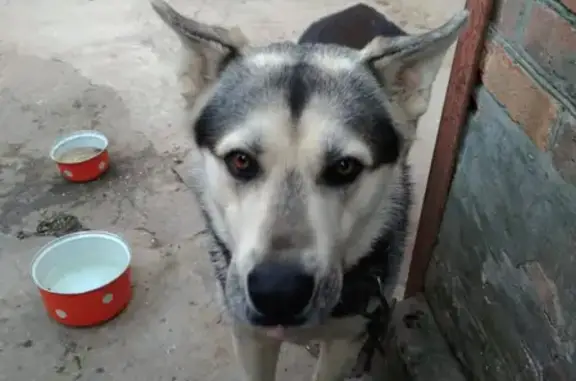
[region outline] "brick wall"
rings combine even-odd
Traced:
[[[566,111],[573,112],[576,108],[576,14],[576,0],[549,1],[521,0],[501,0],[497,2],[494,21],[486,48],[485,59],[482,69],[482,82],[499,103],[506,109],[512,119],[519,124],[541,149],[554,151],[560,137],[567,122],[564,115]]]
[[[495,10],[487,38],[476,95],[477,108],[470,114],[433,259],[427,275],[426,295],[437,320],[457,356],[468,371],[471,380],[550,381],[576,381],[576,13],[576,0],[495,0]]]

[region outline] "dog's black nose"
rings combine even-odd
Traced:
[[[248,293],[254,307],[262,316],[261,321],[263,325],[290,325],[297,324],[297,316],[305,309],[313,295],[315,286],[314,277],[306,273],[304,269],[294,264],[267,262],[257,266],[248,274]]]

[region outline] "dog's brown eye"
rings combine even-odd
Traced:
[[[228,170],[233,177],[239,180],[248,181],[252,179],[258,175],[260,171],[260,168],[256,160],[246,153],[239,151],[234,151],[225,156],[224,160],[228,169]]]
[[[354,171],[356,167],[356,163],[352,160],[348,159],[342,159],[344,160],[339,160],[336,165],[337,165],[337,170],[339,174],[343,176],[347,176]]]
[[[330,186],[344,186],[350,184],[355,181],[365,167],[359,161],[353,158],[342,158],[328,165],[323,172],[322,177],[323,182]]]

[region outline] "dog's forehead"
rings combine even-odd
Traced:
[[[356,157],[368,164],[373,164],[376,160],[369,144],[360,137],[352,130],[346,127],[345,122],[338,118],[326,101],[320,97],[310,101],[308,106],[300,114],[298,120],[294,120],[292,111],[282,102],[272,102],[256,107],[249,112],[244,119],[232,128],[216,143],[215,152],[221,157],[232,150],[245,149],[272,158],[273,162],[283,161],[288,167],[296,165],[309,168],[313,173],[325,161],[343,156],[351,156]]]
[[[380,84],[375,76],[357,58],[357,51],[345,47],[283,43],[250,50],[242,57],[231,63],[222,74],[210,98],[199,115],[195,128],[197,144],[213,148],[226,136],[231,134],[245,141],[250,140],[261,145],[263,150],[280,145],[294,148],[300,146],[318,156],[321,151],[349,150],[352,144],[359,153],[362,142],[373,164],[385,161],[389,151],[398,151],[399,137],[389,113]],[[294,138],[301,143],[294,144]]]
[[[276,69],[280,66],[290,66],[299,63],[307,63],[325,71],[338,73],[356,70],[359,59],[359,51],[341,46],[333,45],[311,44],[297,44],[283,42],[285,43],[275,43],[262,47],[257,47],[247,51],[242,64],[260,69],[268,70],[272,70]]]

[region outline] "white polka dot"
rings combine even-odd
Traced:
[[[67,177],[72,178],[73,176],[72,172],[68,170],[64,170],[63,174]]]
[[[60,309],[56,309],[55,312],[58,317],[64,319],[67,317],[67,313],[64,311]]]
[[[103,296],[102,301],[104,304],[109,304],[113,299],[113,294],[109,293]]]
[[[106,167],[106,163],[103,161],[102,160],[99,164],[99,170],[104,170]]]

